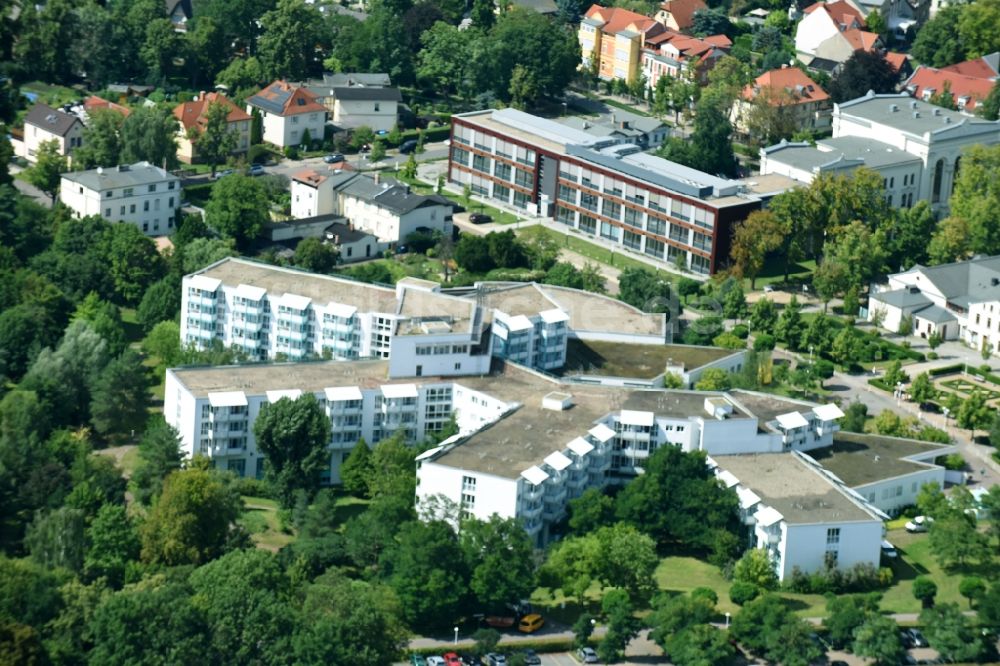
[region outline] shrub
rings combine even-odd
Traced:
[[[755,584],[744,582],[734,582],[730,588],[729,595],[732,602],[739,606],[742,606],[760,596],[760,590]]]
[[[932,351],[927,353],[927,358],[930,360],[936,360],[940,357],[939,356],[936,352]]]
[[[290,146],[292,145],[284,147],[284,154],[286,158],[293,160],[299,160],[299,148],[296,146]]]
[[[705,599],[711,602],[714,607],[718,602],[718,595],[713,589],[706,587],[697,587],[692,590],[690,594],[693,599]]]
[[[734,326],[731,333],[735,336],[743,340],[747,339],[749,335],[749,329],[745,324],[739,324]]]
[[[952,471],[960,471],[964,469],[966,465],[965,459],[959,453],[955,453],[940,457],[934,462],[941,465],[946,469]]]
[[[250,146],[247,155],[247,159],[250,164],[264,164],[271,158],[272,154],[271,150],[266,146],[261,144]]]

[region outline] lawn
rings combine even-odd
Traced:
[[[644,262],[632,258],[621,252],[615,252],[585,240],[567,227],[569,233],[565,234],[558,233],[541,225],[532,225],[517,231],[518,235],[524,240],[530,240],[538,236],[547,236],[554,241],[581,255],[597,262],[623,270],[627,268],[640,268],[654,272],[665,281],[672,282],[677,276],[661,269],[655,268]]]
[[[86,96],[68,87],[37,81],[21,84],[21,93],[33,93],[38,95],[38,101],[44,102],[52,106],[60,106],[64,104],[76,101]]]
[[[495,224],[507,225],[514,224],[524,219],[512,213],[494,207],[475,199],[471,199],[468,201],[461,201],[469,212],[482,213],[489,215]]]
[[[278,515],[278,504],[273,500],[259,497],[247,496],[244,499],[245,506],[244,513],[237,521],[250,533],[252,539],[257,547],[275,552],[295,539],[294,534],[281,529],[281,521]]]
[[[756,278],[756,288],[761,289],[764,285],[784,283],[784,261],[780,258],[768,257],[763,268]],[[795,284],[809,282],[816,267],[814,259],[791,264],[788,282]],[[745,290],[750,290],[750,279],[744,279],[744,286]]]
[[[969,604],[959,593],[958,589],[961,579],[966,576],[977,575],[987,580],[997,580],[1000,576],[1000,565],[995,564],[985,569],[978,566],[970,566],[954,571],[947,572],[942,569],[930,551],[930,543],[927,534],[911,534],[900,528],[889,529],[886,539],[895,545],[900,554],[899,561],[892,566],[896,576],[896,583],[885,592],[881,605],[883,611],[895,613],[919,613],[921,609],[920,604],[912,595],[912,581],[918,575],[928,575],[936,583],[938,590],[936,602],[957,602],[964,610]]]
[[[731,350],[673,345],[622,345],[618,343],[570,339],[568,343],[566,364],[559,374],[570,375],[583,372],[594,375],[650,379],[663,373],[668,360],[684,364],[686,368],[695,368],[735,353]]]
[[[653,114],[647,112],[638,108],[638,107],[626,104],[609,98],[602,97],[598,100],[607,106],[620,109],[639,116],[648,117],[653,117]]]

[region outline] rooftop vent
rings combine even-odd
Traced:
[[[900,110],[899,109],[898,105],[894,104],[890,104],[889,107],[889,111],[892,112],[897,112]]]
[[[715,419],[723,420],[733,413],[733,407],[729,402],[723,398],[719,397],[711,397],[704,400],[704,408],[707,413]]]
[[[991,286],[996,286],[1000,285],[1000,278],[994,277],[990,279]]]
[[[947,124],[951,124],[952,120],[953,119],[949,116],[945,116],[944,119],[944,123]]]
[[[932,112],[934,116],[940,116],[941,114],[941,109],[936,107],[937,108],[934,108]]]
[[[918,119],[920,118],[920,112],[918,111],[914,111],[913,114],[913,118]]]
[[[912,109],[916,109],[917,107],[917,103],[915,100],[911,100],[910,103],[910,108]]]
[[[547,410],[556,411],[564,411],[572,407],[573,403],[571,394],[559,392],[550,392],[543,397],[542,402],[542,408]]]

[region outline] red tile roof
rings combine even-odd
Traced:
[[[660,9],[670,14],[680,29],[684,29],[690,27],[693,23],[693,16],[695,12],[706,10],[707,6],[703,0],[669,0],[661,4]]]
[[[185,131],[195,127],[203,128],[207,122],[207,116],[208,110],[212,104],[217,103],[225,105],[229,110],[227,117],[227,123],[251,120],[251,116],[237,106],[224,95],[217,93],[207,93],[202,95],[196,100],[180,104],[173,109],[173,114],[178,121],[180,121]]]
[[[905,54],[892,52],[888,52],[883,55],[898,75],[907,61],[907,57]]]
[[[325,181],[328,178],[313,169],[308,169],[295,173],[292,177],[292,179],[312,187],[317,187]]]
[[[642,32],[659,25],[655,20],[641,14],[620,8],[607,8],[594,4],[584,15],[589,18],[596,18],[604,23],[600,30],[606,34],[615,34],[625,30],[631,29]]]
[[[720,48],[728,48],[732,46],[732,40],[723,34],[718,35],[708,36],[702,39],[707,43]]]
[[[946,82],[950,87],[951,93],[956,104],[960,98],[968,98],[963,110],[972,111],[976,108],[978,102],[984,100],[989,94],[995,82],[989,78],[966,76],[942,69],[923,66],[919,66],[906,83],[906,87],[914,97],[922,98],[924,91],[930,89],[932,94],[943,92]]]
[[[829,99],[829,95],[798,68],[785,66],[781,68],[766,72],[756,78],[753,84],[746,87],[743,92],[744,99],[753,100],[762,90],[770,90],[772,94],[772,104],[789,104],[789,96],[794,104],[802,104],[814,102],[821,102]]]
[[[877,34],[858,29],[848,29],[842,33],[852,47],[856,51],[871,51],[875,46],[879,38]]]
[[[89,112],[101,109],[109,109],[120,113],[123,117],[127,117],[132,112],[129,108],[119,104],[113,103],[96,96],[90,96],[84,100],[84,107],[85,111]]]
[[[866,23],[861,13],[853,6],[844,0],[837,0],[837,2],[828,3],[824,2],[817,2],[805,9],[804,13],[809,14],[821,8],[823,8],[827,13],[840,27],[842,31],[852,28],[865,27]]]
[[[304,87],[295,86],[283,80],[276,80],[248,100],[251,105],[258,106],[271,113],[286,116],[317,112],[325,112],[326,108],[316,101],[317,96]]]
[[[985,58],[978,58],[978,59],[957,63],[946,67],[940,68],[943,71],[952,72],[966,76],[995,80],[999,73],[987,62]]]

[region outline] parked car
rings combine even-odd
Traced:
[[[487,656],[487,666],[506,666],[507,663],[505,655],[498,653],[489,653]]]
[[[776,290],[774,286],[769,284],[770,285],[765,285],[763,289],[764,293],[772,293]]]
[[[928,642],[921,632],[915,628],[911,628],[906,632],[909,636],[913,647],[919,648],[928,647]]]
[[[412,666],[427,666],[427,662],[425,658],[421,655],[417,654],[412,654],[410,660]]]
[[[451,652],[447,652],[443,656],[446,666],[463,666],[462,661],[457,653]]]
[[[470,222],[474,224],[487,224],[492,222],[493,220],[491,216],[487,214],[481,213],[472,213],[469,217]]]
[[[586,663],[600,663],[596,651],[590,647],[583,647],[578,652],[578,656],[581,662]]]
[[[332,164],[346,161],[344,154],[334,153],[324,156],[323,161],[328,164]]]
[[[234,173],[234,169],[223,169],[225,170],[220,170],[216,172],[215,178],[218,179],[230,175]]]
[[[884,557],[891,559],[898,558],[898,553],[893,544],[886,540],[881,541],[881,552]]]
[[[479,656],[467,653],[459,655],[464,666],[481,666],[482,662]]]
[[[534,650],[530,649],[525,649],[521,654],[522,657],[525,664],[529,666],[537,666],[541,664],[541,660]]]
[[[925,516],[917,516],[906,523],[905,526],[906,531],[913,533],[919,533],[926,532],[933,521],[932,518]]]
[[[411,153],[415,151],[418,143],[418,141],[414,139],[410,139],[402,143],[399,148],[399,154],[407,154]]]
[[[258,164],[254,164],[249,167],[248,171],[248,175],[253,176],[260,176],[265,175],[266,172],[263,165]]]
[[[442,656],[434,655],[436,656],[427,656],[426,661],[427,666],[446,666],[446,662]]]
[[[533,633],[539,629],[544,625],[544,618],[540,615],[536,613],[532,613],[523,617],[518,624],[519,631],[526,633]]]

